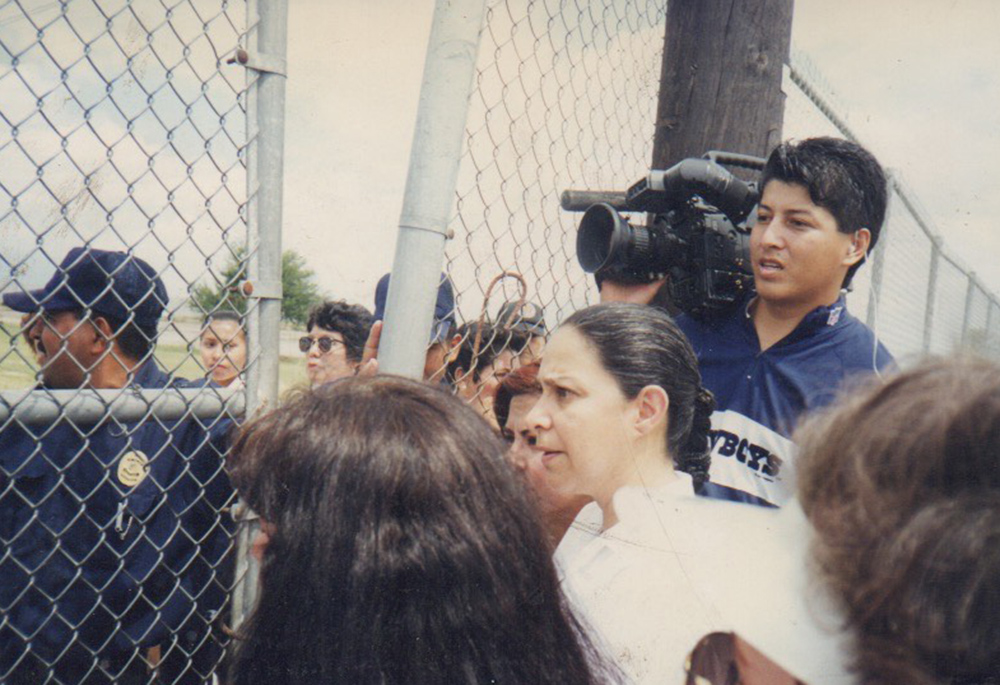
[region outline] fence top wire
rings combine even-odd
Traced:
[[[793,47],[788,72],[789,78],[809,99],[836,128],[847,139],[863,144],[848,120],[844,106],[836,102],[831,94],[832,90],[826,82],[816,65],[801,51]],[[973,271],[946,248],[940,233],[929,213],[921,204],[917,196],[910,188],[896,169],[890,175],[890,188],[894,195],[898,196],[904,207],[939,254],[971,279],[975,278]],[[989,300],[1000,305],[994,293],[988,293]]]

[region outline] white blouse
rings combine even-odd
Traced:
[[[659,488],[625,487],[612,497],[618,523],[601,532],[602,513],[596,504],[585,506],[558,547],[555,557],[567,596],[597,643],[618,665],[631,682],[656,685],[683,683],[685,659],[701,637],[716,630],[735,631],[783,667],[809,683],[849,683],[841,667],[844,658],[835,639],[817,628],[818,622],[806,607],[801,578],[793,579],[793,570],[803,566],[806,549],[788,533],[782,511],[695,496],[689,475],[678,472],[675,480]],[[794,655],[782,646],[785,638],[800,653]]]

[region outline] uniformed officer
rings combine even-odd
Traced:
[[[11,420],[0,426],[0,683],[43,682],[50,673],[65,683],[146,682],[153,677],[148,661],[151,649],[160,655],[159,682],[206,682],[221,653],[209,626],[225,604],[232,526],[224,511],[233,494],[222,464],[229,423],[226,419],[163,421],[151,417],[132,424],[110,418],[87,426],[64,419],[48,425],[25,425]],[[87,248],[71,249],[50,281],[41,290],[3,295],[4,305],[28,315],[26,334],[41,366],[41,388],[160,388],[202,385],[168,377],[150,356],[160,318],[168,300],[164,284],[150,265],[133,255]]]

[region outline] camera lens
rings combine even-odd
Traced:
[[[589,273],[594,273],[603,267],[612,266],[615,249],[621,241],[625,220],[609,205],[601,203],[592,206],[585,212],[579,225],[577,239],[577,256],[582,268]]]

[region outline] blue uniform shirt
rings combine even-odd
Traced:
[[[100,655],[115,655],[158,644],[197,616],[207,624],[225,603],[224,562],[231,543],[232,521],[226,510],[234,494],[222,466],[230,419],[162,421],[152,418],[127,424],[108,419],[96,425],[71,424],[63,419],[55,424],[23,426],[11,420],[0,429],[0,633],[0,674],[27,648],[50,664],[72,645]],[[151,361],[137,369],[133,385],[144,388],[195,387],[205,382],[172,381]]]
[[[689,338],[699,361],[703,384],[715,395],[717,406],[712,418],[712,444],[711,483],[726,487],[708,493],[729,498],[781,506],[794,492],[795,450],[790,438],[802,415],[830,404],[851,380],[883,370],[894,361],[869,328],[847,312],[843,296],[835,304],[811,311],[792,333],[763,352],[749,310],[752,298],[724,316],[702,322],[682,314],[676,321]]]

